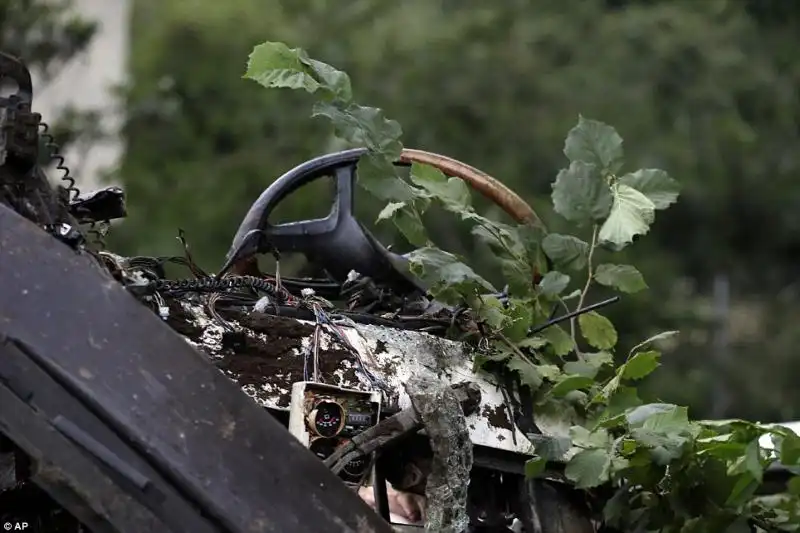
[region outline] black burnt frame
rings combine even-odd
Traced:
[[[32,459],[31,479],[94,532],[271,532],[356,531],[365,526],[378,533],[392,528],[306,449],[275,419],[258,406],[212,364],[200,356],[179,335],[100,270],[89,256],[80,255],[7,207],[0,205],[0,430]]]

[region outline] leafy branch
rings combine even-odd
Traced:
[[[666,404],[643,404],[634,385],[658,368],[661,356],[656,345],[677,332],[664,332],[639,343],[628,352],[622,364],[614,368],[614,352],[619,337],[612,322],[593,308],[585,313],[591,287],[595,283],[628,295],[648,288],[642,274],[631,265],[597,261],[602,254],[618,252],[648,233],[657,213],[677,201],[681,186],[662,169],[642,169],[624,173],[623,140],[613,127],[581,116],[567,135],[563,151],[570,164],[557,175],[552,187],[553,210],[576,227],[591,227],[590,243],[574,235],[553,233],[529,224],[512,226],[480,216],[473,207],[467,184],[428,165],[412,164],[410,182],[399,177],[394,165],[403,150],[401,126],[378,109],[355,104],[349,75],[310,57],[304,50],[269,41],[254,48],[244,76],[268,88],[302,89],[316,97],[311,116],[328,118],[337,136],[353,146],[367,147],[367,154],[359,163],[359,185],[386,203],[377,220],[393,222],[409,242],[420,247],[409,255],[412,272],[428,283],[432,296],[448,304],[467,304],[483,326],[482,348],[475,365],[502,364],[534,392],[538,409],[555,408],[573,423],[568,435],[531,436],[535,453],[525,466],[528,476],[540,475],[550,462],[566,462],[565,474],[579,489],[609,485],[615,492],[605,505],[604,522],[624,530],[678,532],[722,531],[743,521],[783,531],[798,531],[800,522],[800,481],[792,480],[788,493],[770,498],[755,495],[767,465],[774,459],[800,470],[800,437],[790,431],[737,420],[715,423],[689,421],[687,408]],[[472,225],[472,234],[490,248],[510,288],[506,305],[495,295],[496,289],[458,257],[435,246],[423,226],[422,215],[433,202]],[[570,315],[570,333],[549,321],[556,308],[564,307]],[[777,451],[761,448],[758,438],[771,434]],[[574,291],[565,295],[575,275],[587,275]],[[566,302],[577,299],[572,310]],[[548,272],[546,258],[553,264]]]
[[[596,248],[599,229],[596,224],[593,228],[590,246],[587,258],[587,279],[582,291],[580,293],[577,308],[582,309],[590,288],[593,276],[593,256]],[[576,318],[571,318],[571,335],[576,346],[577,346],[576,328],[575,325]]]

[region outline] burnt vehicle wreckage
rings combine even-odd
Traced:
[[[323,156],[298,166],[274,182],[251,207],[235,236],[225,264],[217,275],[206,274],[192,260],[188,248],[181,257],[120,257],[91,239],[103,223],[126,216],[123,190],[113,186],[82,197],[33,106],[30,72],[14,58],[0,54],[0,81],[13,81],[16,93],[0,98],[0,362],[0,522],[29,522],[49,532],[187,532],[392,531],[390,516],[386,487],[427,496],[427,531],[559,533],[596,531],[599,508],[591,492],[575,490],[554,464],[545,476],[527,480],[523,470],[538,435],[563,435],[569,427],[534,413],[524,386],[507,375],[475,374],[469,345],[447,338],[450,331],[475,332],[480,328],[467,309],[453,309],[428,298],[425,286],[406,271],[405,258],[386,250],[353,216],[355,171],[362,149]],[[399,165],[421,160],[469,183],[519,221],[537,217],[523,200],[494,179],[458,161],[421,151],[405,150]],[[272,226],[267,218],[278,203],[303,186],[323,177],[332,177],[337,194],[329,216],[321,219]],[[288,278],[259,272],[255,254],[297,252],[326,269],[329,279]],[[55,158],[64,183],[53,188],[42,168]],[[167,279],[164,266],[171,262],[189,271],[187,279]],[[354,490],[367,484],[372,487],[377,514]],[[538,329],[572,317],[554,317]]]

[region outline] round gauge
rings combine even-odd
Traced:
[[[363,455],[359,455],[358,457],[350,461],[344,466],[343,471],[346,474],[350,476],[357,477],[362,476],[366,471],[369,468],[370,462],[367,456]]]
[[[334,453],[339,444],[337,440],[323,437],[319,437],[313,440],[312,440],[309,446],[309,450],[322,460],[324,460]]]
[[[343,407],[334,401],[322,400],[315,407],[309,415],[309,422],[312,429],[321,437],[333,437],[339,434],[345,426],[345,413]]]

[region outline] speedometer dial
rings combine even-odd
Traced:
[[[319,402],[311,412],[309,416],[309,424],[315,433],[320,436],[329,438],[338,435],[344,427],[345,423],[345,412],[341,405],[335,402],[327,400],[324,400]]]

